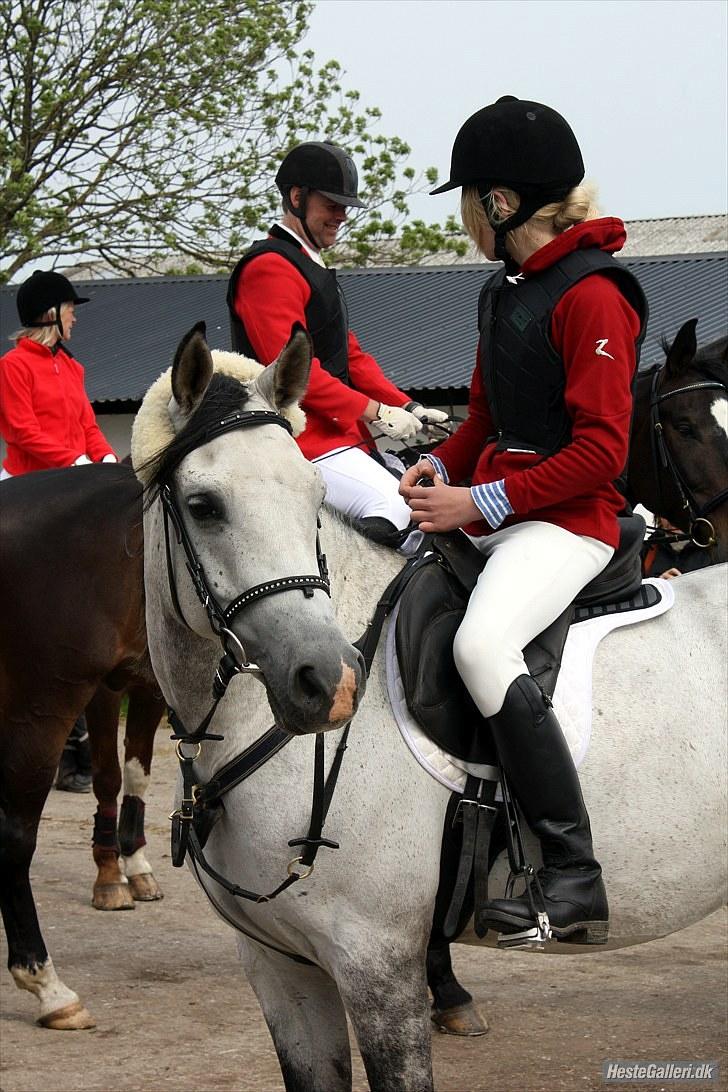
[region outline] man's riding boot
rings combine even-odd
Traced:
[[[90,745],[85,718],[83,713],[78,719],[70,733],[60,760],[55,786],[59,790],[80,793],[90,793],[92,784],[92,767]]]
[[[355,527],[366,537],[377,543],[397,549],[406,556],[411,556],[422,542],[423,534],[412,524],[401,530],[389,520],[383,517],[371,516],[351,520]]]
[[[530,886],[537,912],[546,911],[555,938],[588,943],[605,943],[608,935],[608,904],[599,864],[594,858],[589,821],[576,769],[556,716],[533,678],[524,674],[513,681],[508,690],[502,708],[489,722],[504,771],[530,828],[540,841],[544,866],[538,874],[543,894],[542,907],[536,882]],[[478,917],[476,928],[481,936],[490,928],[505,934],[532,928],[537,924],[528,894],[518,898],[488,900]]]

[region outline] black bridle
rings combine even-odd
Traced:
[[[259,903],[269,901],[293,884],[311,874],[319,847],[338,848],[338,843],[322,838],[322,830],[335,788],[348,737],[349,725],[344,729],[328,777],[324,778],[324,743],[322,733],[316,734],[313,796],[308,836],[290,840],[289,847],[303,847],[302,853],[288,863],[288,875],[270,894],[260,894],[243,888],[222,876],[204,859],[204,842],[219,812],[220,798],[252,774],[287,744],[294,736],[276,724],[203,784],[199,784],[193,768],[203,741],[222,740],[223,736],[207,732],[210,722],[233,677],[238,674],[264,675],[257,665],[249,662],[243,646],[230,627],[234,619],[251,604],[267,596],[298,589],[309,599],[317,588],[330,595],[330,580],[317,529],[316,546],[319,574],[276,578],[257,585],[239,594],[224,609],[212,591],[180,512],[173,484],[173,474],[188,453],[231,430],[273,423],[293,434],[289,421],[271,410],[245,410],[226,417],[212,425],[192,443],[181,445],[172,465],[167,469],[158,494],[162,504],[168,581],[174,609],[180,621],[191,630],[181,608],[172,558],[170,524],[184,553],[192,585],[207,614],[210,627],[221,643],[223,652],[212,682],[212,705],[196,729],[189,732],[174,709],[167,708],[182,774],[183,794],[181,805],[172,815],[172,864],[181,867],[188,853],[196,873],[205,872],[232,895]],[[197,832],[206,827],[202,840]],[[305,871],[296,871],[299,863]]]
[[[659,393],[659,381],[666,365],[654,369],[650,392],[650,430],[652,457],[658,492],[658,514],[664,515],[663,494],[660,469],[668,472],[679,494],[682,506],[689,518],[689,531],[685,536],[671,535],[671,539],[689,538],[698,548],[709,549],[717,544],[715,528],[707,516],[728,499],[728,488],[722,490],[703,505],[698,504],[685,478],[670,452],[658,409],[662,403],[673,397],[698,390],[709,389],[721,390],[728,395],[727,387],[719,381],[707,380],[685,385],[663,393]]]

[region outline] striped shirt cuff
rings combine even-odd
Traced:
[[[474,502],[485,519],[493,529],[498,528],[505,518],[513,513],[513,509],[508,499],[504,486],[504,480],[471,486],[471,495]]]
[[[431,454],[427,454],[421,457],[429,461],[440,476],[445,484],[449,484],[449,477],[446,469],[443,463],[438,457]]]

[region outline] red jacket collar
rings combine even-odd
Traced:
[[[33,353],[42,356],[46,356],[55,357],[61,355],[67,357],[71,356],[64,344],[60,341],[56,342],[52,348],[42,344],[31,338],[23,337],[16,344],[19,349],[22,345],[23,351]]]
[[[535,252],[524,263],[521,270],[526,275],[540,272],[549,267],[566,255],[578,249],[597,247],[609,253],[614,253],[622,248],[626,240],[626,232],[622,220],[612,217],[604,217],[583,222],[568,229]]]

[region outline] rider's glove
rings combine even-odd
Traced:
[[[378,415],[371,423],[373,427],[383,435],[391,439],[404,441],[412,439],[418,431],[422,430],[423,425],[417,416],[403,408],[380,404]]]
[[[448,420],[448,413],[434,408],[424,406],[416,402],[406,404],[405,408],[417,417],[423,424],[428,425],[442,424]]]
[[[109,453],[103,457],[101,461],[104,463],[117,463],[118,460],[115,454]]]
[[[70,465],[75,466],[79,466],[87,464],[90,464],[92,460],[86,454],[82,454]]]

